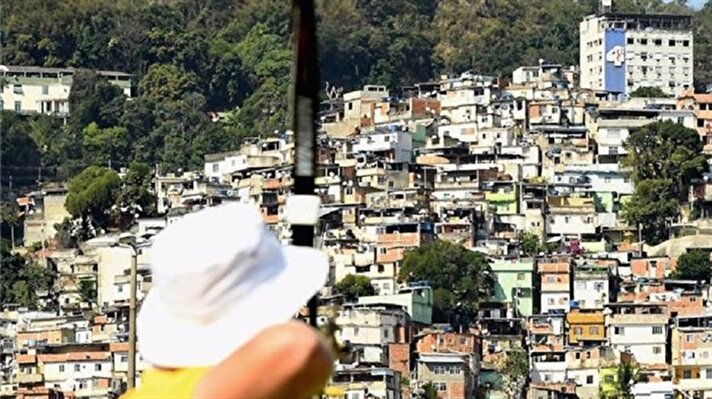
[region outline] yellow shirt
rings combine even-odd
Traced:
[[[198,383],[210,368],[186,368],[184,369],[165,370],[153,369],[147,370],[142,374],[141,383],[139,387],[126,393],[120,399],[192,399]]]

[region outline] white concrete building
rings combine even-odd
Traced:
[[[606,314],[605,321],[609,343],[615,352],[620,353],[624,352],[633,354],[637,362],[644,365],[653,365],[666,364],[665,350],[668,332],[667,326],[669,317],[665,312],[665,306],[636,304],[608,304],[604,310]]]
[[[209,154],[205,156],[204,171],[204,176],[211,180],[215,180],[219,182],[230,181],[229,175],[234,172],[249,168],[248,156],[238,151],[233,152],[214,154]]]
[[[693,85],[693,35],[691,27],[691,16],[684,15],[638,14],[611,13],[610,0],[601,14],[586,17],[580,24],[580,87],[600,91],[629,94],[640,87],[657,87],[670,95],[678,95]]]
[[[341,340],[348,341],[358,349],[360,349],[361,356],[359,360],[370,363],[383,363],[387,361],[386,351],[384,347],[397,341],[399,329],[406,325],[408,316],[404,310],[390,309],[376,306],[374,307],[343,307],[336,319],[336,323],[340,328],[339,334]]]
[[[62,391],[74,391],[77,396],[100,397],[108,394],[108,383],[112,376],[113,365],[110,351],[104,352],[85,352],[39,355],[38,360],[44,364],[44,382],[47,387],[59,386]],[[100,380],[108,382],[102,385]]]
[[[383,154],[389,161],[398,163],[411,161],[413,154],[412,133],[405,131],[377,131],[373,133],[360,135],[352,147],[353,153],[370,153]]]
[[[604,267],[590,266],[580,266],[575,268],[574,272],[573,301],[579,309],[592,310],[603,309],[603,305],[610,301],[610,285],[608,269]]]
[[[0,109],[25,114],[41,113],[50,115],[67,116],[69,112],[69,96],[75,72],[75,68],[50,68],[31,66],[6,66],[0,65],[0,77],[4,80],[1,94]],[[109,71],[98,71],[97,74],[118,86],[127,97],[131,97],[132,76],[126,73]]]

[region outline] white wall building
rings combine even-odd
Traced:
[[[641,87],[657,87],[670,95],[678,95],[693,85],[693,35],[691,27],[691,16],[679,15],[653,15],[627,14],[610,12],[610,0],[608,8],[601,14],[586,17],[580,24],[580,87],[601,91],[627,94]]]
[[[74,391],[77,396],[86,396],[90,397],[106,395],[109,388],[96,385],[96,378],[107,379],[112,378],[112,371],[113,367],[111,353],[107,352],[89,352],[39,355],[39,361],[44,363],[44,378],[45,386],[50,387],[59,386],[62,391]]]
[[[635,357],[636,361],[642,364],[666,364],[665,350],[668,331],[667,329],[668,315],[662,314],[639,313],[644,309],[636,309],[637,313],[618,313],[606,315],[606,326],[609,342],[614,351],[618,353],[625,352],[632,353]]]
[[[75,72],[75,68],[50,68],[31,66],[6,66],[0,65],[0,78],[5,79],[1,94],[0,109],[25,114],[41,113],[51,115],[65,116],[69,114],[69,96]],[[99,75],[121,88],[124,95],[131,97],[132,76],[123,72],[97,71]]]
[[[219,154],[210,154],[205,156],[204,171],[204,176],[212,181],[214,179],[220,182],[224,182],[230,178],[226,179],[231,173],[245,169],[249,167],[247,155],[243,154],[238,151]]]
[[[385,132],[379,131],[374,133],[361,135],[353,145],[352,150],[355,153],[390,153],[393,162],[410,162],[413,154],[412,133],[405,131],[389,131]]]

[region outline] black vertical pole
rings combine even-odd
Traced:
[[[292,20],[294,56],[291,102],[291,123],[295,138],[296,155],[294,173],[294,195],[314,195],[315,184],[314,179],[315,173],[316,135],[315,117],[317,113],[319,82],[319,76],[314,8],[313,0],[292,0]],[[291,225],[293,245],[314,247],[314,225]],[[317,305],[315,297],[308,302],[310,324],[316,327]]]

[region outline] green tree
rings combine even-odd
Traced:
[[[434,319],[439,322],[451,322],[453,316],[459,317],[461,323],[467,324],[473,320],[480,303],[488,298],[494,287],[494,282],[489,264],[483,254],[469,250],[459,245],[443,240],[436,241],[406,252],[399,276],[399,281],[429,281],[433,290],[434,302]]]
[[[708,33],[712,31],[712,2],[707,1],[701,10],[694,15],[693,22],[693,29],[695,34],[694,47],[694,77],[696,87],[702,89],[706,85],[712,83],[712,39]]]
[[[3,111],[0,115],[0,122],[2,125],[2,133],[0,136],[0,153],[2,162],[1,169],[3,186],[7,184],[12,175],[14,185],[19,188],[31,186],[36,183],[37,177],[37,172],[41,166],[41,153],[29,133],[31,129],[27,119],[10,112]]]
[[[89,124],[94,122],[101,128],[111,127],[116,117],[107,113],[106,111],[102,112],[107,105],[122,100],[124,96],[121,89],[96,73],[88,70],[79,70],[72,76],[72,88],[69,94],[69,107],[70,111],[69,124],[71,131],[77,134]]]
[[[668,97],[668,95],[658,87],[640,87],[630,93],[630,97],[658,98]]]
[[[128,160],[130,153],[130,144],[128,131],[122,127],[115,127],[100,129],[96,123],[92,122],[83,130],[83,147],[85,163],[89,165],[109,165],[113,162],[119,165],[125,165]]]
[[[644,381],[644,377],[640,372],[640,368],[631,357],[622,357],[620,362],[617,366],[613,389],[608,392],[602,392],[601,396],[604,399],[612,399],[616,398],[631,399],[635,397],[631,392],[632,387],[635,383]]]
[[[81,219],[83,223],[93,222],[97,224],[101,227],[107,227],[109,220],[109,212],[115,203],[121,187],[121,179],[113,170],[101,167],[91,166],[70,180],[68,194],[65,206],[67,210],[73,217]]]
[[[698,133],[694,129],[690,129],[671,121],[660,121],[646,125],[630,134],[625,144],[628,153],[623,164],[631,168],[633,180],[637,183],[649,179],[669,180],[672,184],[674,197],[681,201],[687,201],[688,189],[691,180],[700,176],[706,168],[706,156],[701,153],[703,144]]]
[[[128,228],[134,220],[136,216],[153,216],[156,212],[156,207],[157,197],[151,190],[151,186],[153,178],[153,171],[147,164],[141,163],[132,163],[123,179],[121,190],[116,199],[115,211],[113,214],[116,225],[122,228]]]
[[[157,64],[150,67],[147,74],[140,81],[139,88],[141,95],[148,97],[156,101],[179,100],[189,94],[197,91],[196,83],[198,79],[192,74],[184,71],[174,65],[168,64]]]
[[[87,279],[80,279],[79,282],[79,293],[82,301],[91,304],[95,304],[97,299],[96,281]]]
[[[432,382],[428,382],[424,384],[421,387],[422,392],[419,397],[422,399],[438,399],[438,392],[436,388]]]
[[[710,275],[712,272],[712,262],[709,253],[698,250],[694,250],[681,255],[678,259],[676,269],[673,274],[673,278],[682,279],[703,281],[707,282],[710,281]]]
[[[524,254],[528,256],[534,256],[541,252],[542,248],[541,241],[539,237],[535,232],[529,231],[522,234],[520,241],[521,248]]]
[[[371,283],[371,281],[368,277],[359,275],[348,274],[334,286],[335,293],[343,295],[346,301],[353,302],[362,296],[375,295],[375,290]]]
[[[635,192],[628,201],[623,204],[622,215],[631,226],[641,226],[643,238],[650,244],[656,244],[667,239],[670,222],[680,214],[679,203],[675,196],[673,184],[670,180],[656,180],[643,180],[636,184]]]
[[[521,349],[514,349],[506,352],[505,356],[500,356],[497,368],[502,377],[502,388],[508,398],[519,398],[523,397],[524,388],[529,375],[529,361],[527,352]]]
[[[21,256],[11,253],[7,245],[4,242],[0,247],[0,303],[16,303],[33,309],[37,308],[37,290],[48,290],[53,282],[53,277],[51,272],[45,268],[29,262]]]

